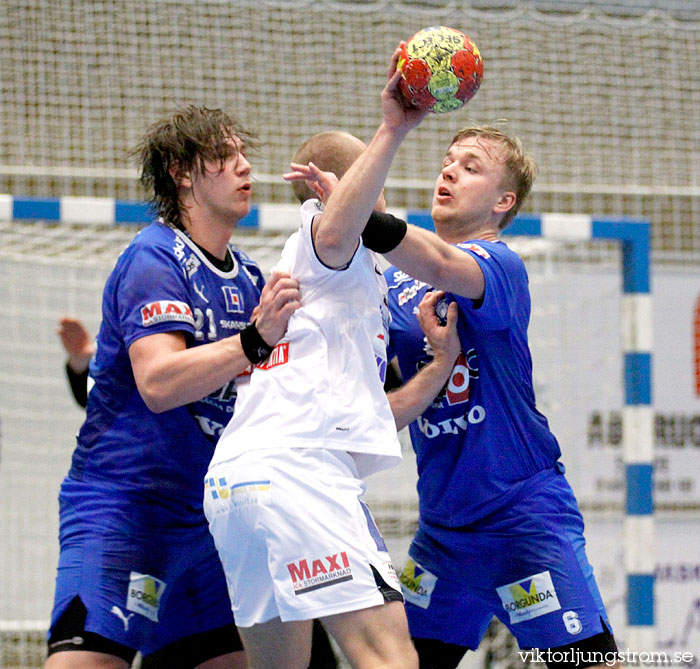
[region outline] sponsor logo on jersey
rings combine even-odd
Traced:
[[[219,326],[223,329],[237,330],[238,331],[243,330],[249,324],[248,321],[241,320],[227,319],[221,319],[219,322]]]
[[[272,351],[269,357],[264,361],[256,365],[257,368],[265,370],[288,363],[289,359],[289,342],[284,342],[277,345]]]
[[[270,490],[270,480],[250,481],[236,484],[229,486],[224,475],[219,477],[206,477],[204,482],[205,484],[205,495],[208,493],[213,500],[222,499],[227,499],[233,495],[242,495],[254,492],[264,492]]]
[[[235,379],[233,379],[225,384],[220,388],[210,393],[207,397],[213,400],[224,403],[230,403],[236,399],[237,395],[237,387]],[[220,406],[218,403],[213,406]]]
[[[287,567],[292,581],[292,586],[296,596],[315,590],[354,579],[346,551],[331,555],[314,559],[302,559],[296,562],[287,563]]]
[[[470,394],[470,379],[479,377],[476,354],[475,349],[470,349],[469,353],[460,352],[447,384],[445,391],[445,396],[447,401],[450,406],[467,402]]]
[[[219,499],[227,499],[230,495],[230,491],[227,485],[226,478],[222,476],[223,477],[206,477],[204,483],[205,491],[205,495],[210,495],[212,499],[216,500]]]
[[[202,262],[192,253],[186,260],[184,265],[187,277],[190,278],[196,273]]]
[[[517,623],[532,619],[557,610],[562,609],[549,571],[545,571],[496,588],[504,609],[509,613],[511,624]]]
[[[460,248],[471,251],[477,255],[485,259],[489,259],[491,257],[489,253],[481,246],[477,244],[473,243],[462,243],[457,245]]]
[[[175,241],[173,248],[173,252],[178,261],[182,261],[185,255],[185,244],[180,238],[176,236]]]
[[[399,577],[399,579],[405,600],[421,608],[425,609],[429,608],[432,593],[437,582],[437,577],[425,569],[411,558],[409,558]]]
[[[395,288],[404,283],[408,281],[413,281],[414,279],[404,272],[400,270],[395,270],[392,276],[392,280],[393,282],[389,289]]]
[[[412,285],[406,287],[398,294],[397,299],[398,304],[400,307],[412,299],[415,298],[418,293],[426,284],[426,283],[416,280],[415,280]]]
[[[186,302],[166,300],[162,300],[149,303],[141,307],[142,325],[145,327],[168,321],[176,321],[185,322],[193,326],[195,322],[190,306]]]
[[[195,415],[194,417],[197,421],[203,433],[209,436],[220,437],[225,427],[226,426],[208,417],[200,415]]]
[[[221,287],[226,303],[226,311],[229,313],[243,313],[244,308],[242,295],[237,287],[232,285],[225,285]]]
[[[285,364],[289,362],[289,342],[282,342],[274,348],[267,360],[264,361],[255,365],[250,365],[237,375],[240,377],[246,377],[251,375],[256,368],[258,369],[267,370],[274,367]]]
[[[150,575],[137,573],[132,571],[130,574],[126,606],[126,610],[142,615],[155,622],[158,622],[158,617],[159,609],[163,593],[166,587],[165,582]]]

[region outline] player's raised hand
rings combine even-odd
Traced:
[[[282,175],[284,180],[289,181],[295,181],[304,180],[309,187],[316,193],[321,201],[325,203],[339,182],[339,180],[333,172],[326,172],[319,169],[312,161],[306,165],[292,162],[290,165],[292,171]]]
[[[429,291],[421,301],[418,308],[418,318],[419,324],[433,352],[435,362],[443,363],[452,367],[461,350],[459,337],[457,331],[457,322],[458,310],[457,305],[454,301],[448,305],[444,314],[438,314],[438,309],[445,309],[444,297],[445,293],[441,291]]]
[[[289,318],[301,305],[301,296],[298,282],[285,273],[274,271],[262,291],[256,317],[254,311],[254,318],[257,331],[265,342],[270,346],[274,346],[285,334]]]
[[[79,319],[68,316],[60,317],[56,332],[60,339],[63,347],[68,355],[68,365],[76,372],[83,372],[88,366],[90,359],[94,353],[95,347],[91,337],[87,329]]]
[[[390,61],[387,72],[387,83],[381,94],[381,103],[384,122],[391,127],[407,131],[419,125],[430,112],[410,105],[399,89],[399,82],[401,78],[401,73],[397,68],[402,46],[405,46],[405,42],[401,42],[394,52]]]

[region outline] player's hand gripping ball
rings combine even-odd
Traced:
[[[416,33],[402,48],[397,67],[403,73],[399,83],[400,91],[413,106],[436,113],[442,113],[455,110],[461,107],[472,98],[479,88],[483,74],[483,62],[479,50],[472,40],[458,30],[448,27],[441,26],[425,28]]]

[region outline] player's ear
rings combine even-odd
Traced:
[[[517,197],[516,193],[512,191],[504,191],[496,204],[494,208],[494,213],[505,213],[509,211],[516,203]]]
[[[192,180],[189,171],[182,170],[179,164],[173,164],[168,169],[170,176],[178,187],[191,188],[192,186]]]

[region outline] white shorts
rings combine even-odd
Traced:
[[[365,490],[351,455],[344,452],[319,449],[255,449],[234,459],[217,464],[206,474],[204,509],[225,572],[234,615],[238,627],[248,627],[279,616],[282,621],[305,620],[376,606],[392,600],[402,601],[399,583],[385,544],[365,503],[360,499]]]

